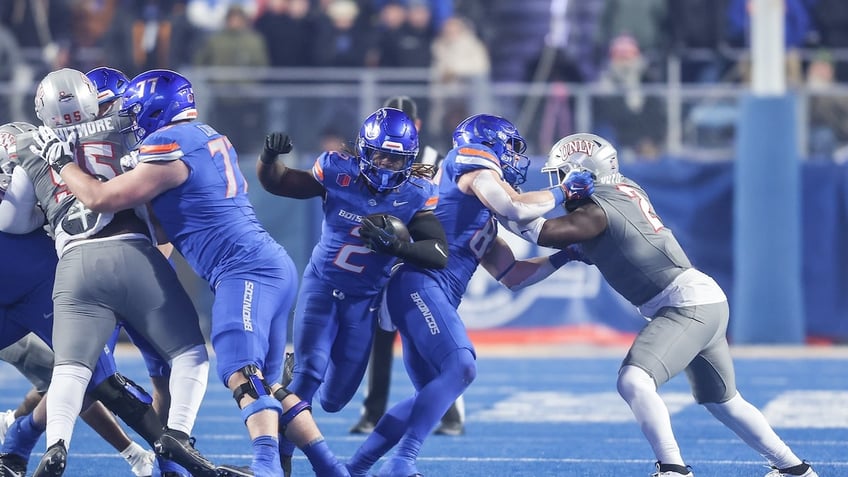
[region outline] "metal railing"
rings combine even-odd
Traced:
[[[322,135],[330,129],[348,139],[357,133],[360,120],[375,110],[388,97],[402,93],[417,99],[423,116],[425,137],[443,147],[449,147],[450,133],[462,114],[468,115],[483,112],[502,115],[514,121],[528,140],[533,154],[544,154],[557,138],[575,131],[597,130],[605,121],[615,123],[616,117],[603,117],[597,104],[612,97],[626,103],[628,93],[609,89],[599,84],[490,82],[482,78],[450,83],[432,80],[430,69],[320,68],[250,68],[212,67],[181,70],[194,84],[201,118],[226,133],[246,137],[237,147],[253,151],[258,148],[266,130],[283,128],[293,130],[306,150],[319,150]],[[638,95],[661,105],[662,118],[656,125],[639,123],[651,136],[659,138],[658,153],[662,155],[699,157],[706,159],[731,159],[736,105],[748,89],[742,84],[684,84],[679,81],[678,67],[670,62],[668,82],[641,85]],[[19,75],[12,81],[0,82],[0,120],[34,120],[34,113],[30,110],[37,79]],[[809,99],[815,95],[822,95],[848,102],[848,85],[835,85],[825,89],[812,91],[804,88],[792,90],[798,99],[799,156],[805,157],[809,149]]]

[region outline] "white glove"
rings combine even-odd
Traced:
[[[133,169],[138,165],[139,161],[138,151],[131,151],[130,153],[125,155],[120,158],[120,163],[123,173]]]
[[[37,155],[46,161],[48,165],[58,173],[67,165],[74,162],[74,153],[76,145],[77,134],[73,130],[64,140],[58,137],[52,129],[46,126],[39,126],[38,131],[33,137],[34,144],[29,147],[30,151]]]

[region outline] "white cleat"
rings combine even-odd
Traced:
[[[801,464],[807,466],[806,471],[800,474],[786,472],[790,469],[785,469],[782,471],[779,469],[772,467],[772,470],[764,477],[818,477],[818,475],[808,463],[805,461]]]
[[[684,474],[674,471],[660,471],[660,462],[656,463],[657,472],[652,474],[651,473],[651,477],[694,477],[690,467],[686,465],[686,470],[688,470],[688,473]]]

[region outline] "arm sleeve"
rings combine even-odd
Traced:
[[[520,222],[512,220],[508,220],[506,217],[497,216],[497,219],[501,225],[514,234],[519,236],[532,243],[536,244],[543,226],[546,221],[545,217],[538,217],[527,222]]]
[[[440,220],[430,211],[417,213],[410,222],[408,227],[414,242],[400,242],[398,251],[396,255],[406,262],[422,268],[430,268],[441,269],[446,267],[448,258],[447,251],[447,241],[445,233]]]
[[[513,221],[527,221],[543,215],[553,209],[556,205],[554,194],[549,191],[538,191],[512,196],[506,191],[499,180],[492,174],[484,171],[476,175],[473,180],[472,187],[479,198],[497,215]]]
[[[37,204],[37,199],[33,185],[26,173],[22,167],[16,167],[13,172],[11,181],[4,197],[0,205],[0,231],[18,234],[22,234],[31,232],[42,226],[45,220],[44,214]]]

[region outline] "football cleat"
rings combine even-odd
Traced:
[[[363,415],[360,419],[354,426],[350,428],[349,433],[352,434],[370,434],[375,429],[376,425],[376,421],[371,419],[367,415]]]
[[[0,477],[25,477],[26,474],[27,460],[22,457],[15,454],[7,453],[3,454],[0,454]]]
[[[218,477],[219,475],[215,465],[207,459],[194,447],[195,439],[189,436],[184,432],[166,428],[164,433],[154,444],[154,449],[157,455],[166,459],[172,460],[180,465],[190,472],[194,477]]]
[[[222,465],[217,467],[216,471],[218,477],[254,477],[254,472],[248,467],[244,466]]]
[[[770,468],[773,469],[764,477],[818,477],[818,474],[813,469],[808,462],[804,461],[799,465],[791,468],[783,469],[779,469],[774,467]]]
[[[687,466],[684,467],[675,465],[673,466],[656,462],[657,472],[652,474],[651,473],[651,477],[693,477],[694,475],[691,470],[691,467]],[[680,473],[677,469],[685,470],[688,473]],[[674,467],[674,470],[668,469],[668,467]]]
[[[60,440],[48,448],[31,477],[61,477],[65,471],[67,460],[67,448],[63,440]]]
[[[464,434],[464,426],[461,422],[455,421],[442,421],[439,425],[434,431],[434,435],[456,436],[460,436]]]

